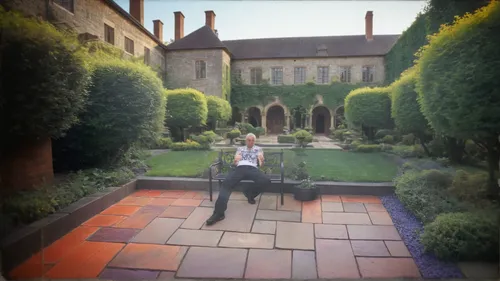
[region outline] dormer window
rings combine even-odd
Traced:
[[[317,46],[316,56],[317,55],[318,56],[328,56],[328,50],[326,45],[325,44],[321,44]]]

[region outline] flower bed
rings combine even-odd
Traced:
[[[422,231],[423,227],[422,223],[418,221],[416,217],[407,210],[395,195],[390,195],[381,197],[384,206],[391,216],[395,226],[407,247],[420,271],[423,278],[462,278],[463,276],[458,266],[454,263],[441,261],[436,258],[433,254],[425,253],[423,245],[419,242],[419,232]]]

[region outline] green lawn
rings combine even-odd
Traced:
[[[292,150],[285,150],[284,160],[285,159],[286,174],[289,175],[295,163],[302,161],[306,161],[310,176],[316,180],[342,181],[361,182],[375,182],[392,181],[397,172],[397,165],[381,153],[362,153],[346,152],[335,150],[306,149],[304,155]],[[150,176],[193,177],[200,177],[217,156],[218,151],[171,151],[165,154],[155,156],[149,159],[147,163],[152,169],[146,174]],[[272,149],[265,149],[265,152],[276,151]]]

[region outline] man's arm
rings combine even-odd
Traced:
[[[233,165],[237,165],[238,163],[241,159],[241,150],[242,149],[238,148],[235,154],[233,163],[235,164]]]

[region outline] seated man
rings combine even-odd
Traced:
[[[259,147],[254,145],[256,137],[254,134],[250,133],[246,137],[246,146],[240,147],[237,150],[235,156],[234,163],[237,167],[230,171],[223,183],[216,202],[213,215],[206,221],[206,225],[211,225],[226,218],[224,213],[227,208],[227,204],[233,188],[242,180],[251,180],[257,183],[243,193],[245,194],[250,204],[256,204],[255,198],[259,195],[263,185],[270,183],[270,179],[261,171],[258,169],[258,162],[261,167],[264,161],[263,150]]]

